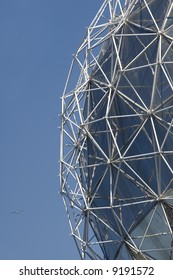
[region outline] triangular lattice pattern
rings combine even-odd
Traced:
[[[173,241],[173,79],[173,0],[105,0],[88,29],[85,38],[74,56],[62,99],[61,138],[61,190],[69,220],[72,233],[82,259],[172,259]]]

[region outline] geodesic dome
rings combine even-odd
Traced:
[[[71,231],[82,259],[172,259],[173,233],[173,2],[169,0],[105,0],[88,29],[85,38],[74,56],[62,99],[61,138],[61,190],[70,224]]]

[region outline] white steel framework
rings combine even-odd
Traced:
[[[88,29],[84,39],[73,58],[62,99],[60,176],[61,180],[61,190],[70,225],[71,231],[82,259],[172,259],[173,233],[173,4],[172,0],[105,0]]]

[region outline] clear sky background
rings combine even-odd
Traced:
[[[0,0],[0,259],[80,259],[73,240],[69,235],[70,231],[62,200],[58,193],[59,187],[59,180],[58,176],[59,170],[59,132],[58,128],[59,122],[58,115],[61,111],[61,97],[73,54],[79,46],[88,26],[104,0]],[[10,214],[19,210],[24,210],[18,214]]]

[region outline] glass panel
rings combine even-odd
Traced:
[[[169,29],[169,28],[173,23],[173,8],[172,6],[171,10],[170,10],[168,15],[166,19],[165,29]],[[171,26],[172,31],[169,33],[172,37],[173,33],[173,30]],[[169,0],[170,4],[172,0]]]
[[[122,245],[117,256],[116,255],[116,260],[133,260],[133,258],[131,254],[130,255],[130,250],[128,248],[126,244],[122,244]]]
[[[169,187],[165,193],[164,192],[163,197],[166,207],[167,205],[170,206],[171,211],[173,211],[172,209],[173,205],[173,178],[172,178],[168,186],[169,186]]]
[[[161,28],[163,24],[167,10],[169,6],[170,2],[169,0],[153,0],[147,1],[147,2],[150,12],[148,10],[143,0],[139,0],[134,7],[133,12],[132,10],[132,15],[130,16],[130,20],[139,25],[145,28],[149,28],[155,30],[157,29],[152,18],[152,15],[153,16],[156,23],[159,28]]]
[[[144,254],[146,252],[151,258],[156,259],[165,259],[169,260],[171,257],[171,252],[172,234],[166,220],[165,215],[161,206],[161,205],[158,204],[147,216],[145,216],[143,220],[138,225],[134,231],[132,233],[133,239],[134,241]]]
[[[149,108],[150,106],[152,89],[153,87],[153,79],[154,77],[153,72],[153,68],[152,68],[148,66],[148,67],[131,70],[125,73],[125,74],[127,78],[130,82],[135,90],[143,101],[145,105]]]

